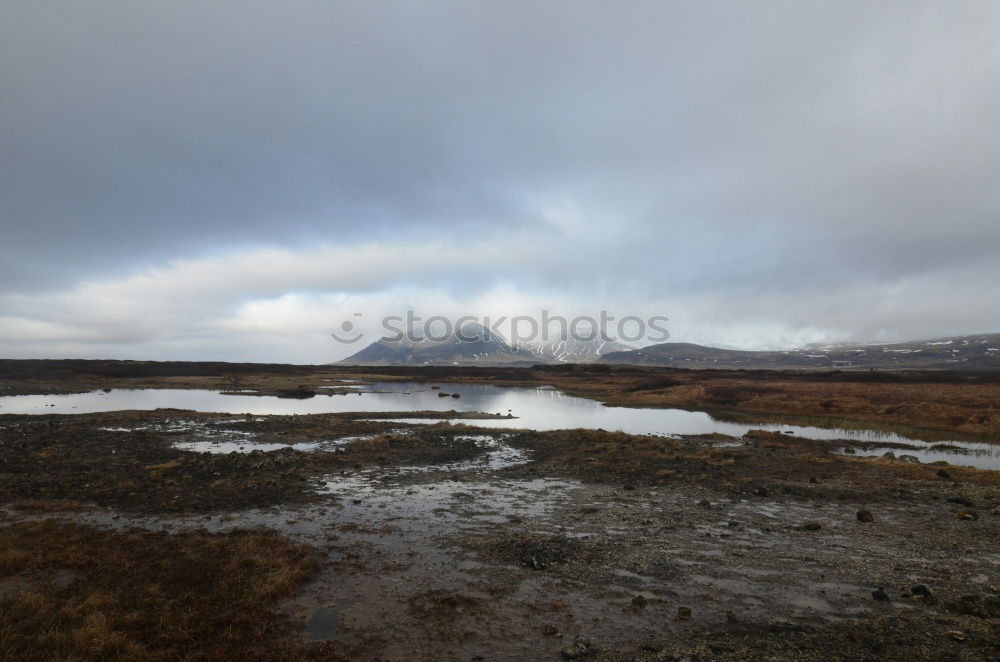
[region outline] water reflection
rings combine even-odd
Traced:
[[[773,423],[735,423],[714,419],[705,412],[667,409],[609,407],[593,400],[568,395],[550,387],[502,387],[478,384],[433,384],[413,382],[375,382],[358,394],[321,395],[304,400],[238,394],[226,395],[212,391],[168,389],[98,391],[80,394],[11,396],[0,397],[0,413],[36,414],[55,413],[88,413],[121,410],[147,410],[166,408],[236,414],[303,414],[357,412],[400,412],[399,421],[427,423],[428,419],[406,419],[405,412],[436,411],[482,412],[501,415],[505,418],[468,421],[478,426],[496,428],[527,428],[537,430],[584,428],[615,430],[636,434],[684,435],[718,433],[739,437],[751,429],[782,431],[813,439],[847,439],[878,444],[912,444],[918,448],[910,453],[927,462],[943,459],[956,464],[972,464],[966,450],[981,458],[974,463],[1000,469],[1000,446],[957,441],[948,443],[958,448],[946,449],[885,431],[834,429]],[[441,397],[442,392],[460,397]],[[875,455],[876,450],[864,451]]]

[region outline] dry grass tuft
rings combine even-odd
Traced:
[[[104,659],[179,660],[293,659],[301,656],[297,646],[283,643],[288,622],[268,608],[310,577],[319,563],[312,548],[296,545],[279,535],[265,532],[237,532],[225,535],[194,532],[175,534],[144,532],[114,533],[78,525],[45,521],[26,523],[0,528],[0,658],[23,660],[100,660]]]

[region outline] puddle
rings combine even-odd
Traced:
[[[954,466],[970,466],[982,469],[1000,470],[1000,445],[978,442],[958,442],[932,443],[910,440],[904,447],[898,446],[889,447],[881,446],[852,446],[848,454],[858,456],[881,456],[891,452],[898,459],[905,459],[907,455],[922,463],[927,464],[942,461]]]
[[[358,604],[360,600],[354,599],[346,599],[338,602],[332,607],[321,607],[314,609],[305,632],[306,641],[337,641],[351,645],[359,643],[359,638],[341,630],[341,617],[343,612]]]

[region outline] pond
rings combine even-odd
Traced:
[[[408,382],[374,382],[359,393],[320,395],[304,400],[237,394],[225,394],[204,390],[159,389],[98,391],[78,394],[10,396],[0,397],[0,413],[33,414],[59,413],[64,414],[167,408],[234,414],[278,415],[356,412],[399,412],[400,416],[391,418],[402,422],[427,423],[434,419],[408,419],[405,413],[417,411],[453,411],[499,414],[505,418],[469,420],[472,425],[494,428],[525,428],[539,430],[582,428],[617,430],[634,434],[684,435],[718,433],[740,437],[752,428],[788,432],[802,437],[824,440],[846,439],[870,443],[864,454],[885,453],[878,444],[911,444],[914,450],[896,450],[900,453],[912,454],[927,462],[941,459],[956,464],[964,463],[1000,470],[1000,445],[949,440],[945,448],[885,431],[798,426],[781,423],[740,423],[721,421],[704,412],[668,409],[610,407],[593,400],[568,395],[550,387],[502,387],[494,385]],[[456,394],[461,397],[442,397],[441,393]]]

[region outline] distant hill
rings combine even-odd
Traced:
[[[444,341],[420,340],[403,340],[397,341],[382,339],[372,343],[357,353],[336,363],[340,365],[377,366],[382,365],[468,365],[491,366],[522,366],[552,363],[591,363],[596,361],[605,353],[612,351],[628,351],[633,348],[620,343],[597,339],[591,340],[563,340],[535,341],[524,344],[515,349],[501,336],[478,324],[468,322],[462,329],[463,340],[454,335]]]
[[[819,369],[828,368],[851,369],[881,368],[916,369],[1000,369],[1000,334],[985,334],[900,343],[850,344],[823,346],[809,346],[803,349],[784,351],[747,351],[715,348],[686,343],[665,343],[634,350],[607,353],[600,357],[599,363],[666,366],[686,368],[757,369]]]
[[[900,343],[817,345],[786,351],[749,351],[717,348],[688,343],[667,343],[634,349],[616,342],[600,340],[565,340],[528,342],[515,349],[501,336],[478,324],[470,323],[463,327],[464,341],[454,335],[444,340],[379,340],[336,364],[366,366],[415,366],[428,365],[527,366],[539,364],[590,363],[660,366],[699,369],[865,369],[874,368],[897,369],[1000,369],[1000,334],[961,336]]]
[[[462,327],[462,340],[455,334],[444,340],[431,340],[425,339],[411,340],[403,339],[398,341],[383,339],[374,342],[355,354],[336,363],[340,365],[377,366],[382,365],[468,365],[501,366],[532,365],[544,361],[531,351],[512,348],[505,339],[479,324],[468,323]]]

